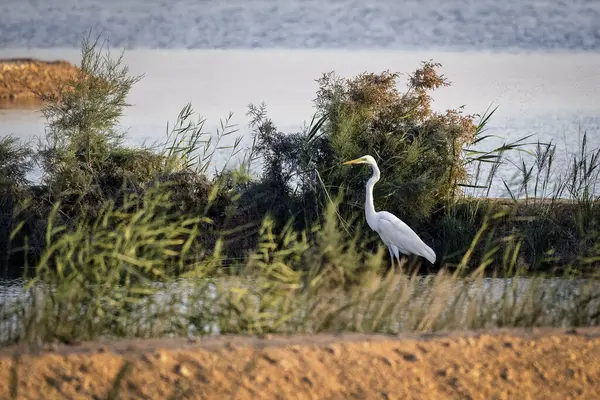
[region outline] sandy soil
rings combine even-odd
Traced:
[[[227,337],[192,340],[129,340],[113,342],[91,342],[73,345],[50,345],[38,352],[17,347],[0,349],[0,398],[41,399],[314,399],[600,399],[600,328],[571,330],[509,330],[396,337],[358,334],[304,336]]]
[[[3,108],[22,107],[30,107],[39,102],[38,98],[33,94],[32,90],[47,94],[52,93],[56,88],[57,83],[69,78],[78,71],[77,67],[65,61],[57,61],[47,62],[35,59],[19,58],[14,59],[0,59],[0,104]]]

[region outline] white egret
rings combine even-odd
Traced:
[[[366,185],[366,196],[365,213],[367,222],[371,229],[378,233],[385,245],[388,247],[393,267],[394,257],[400,263],[399,253],[407,255],[417,255],[425,258],[433,264],[436,260],[436,255],[434,251],[420,239],[418,235],[405,223],[390,212],[384,211],[376,212],[374,207],[373,194],[373,188],[380,178],[380,171],[374,158],[369,155],[345,162],[344,165],[355,164],[370,164],[373,173]]]

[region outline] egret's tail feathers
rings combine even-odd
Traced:
[[[430,247],[425,245],[423,250],[423,254],[420,254],[426,259],[433,264],[435,264],[436,259],[436,255],[434,251]]]

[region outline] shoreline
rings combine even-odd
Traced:
[[[50,96],[56,89],[56,85],[65,80],[78,71],[78,68],[69,62],[62,60],[43,60],[31,57],[13,57],[9,58],[0,58],[0,105],[3,108],[30,108],[37,104],[42,104],[35,92]]]
[[[237,398],[367,398],[400,399],[460,398],[483,399],[498,398],[591,399],[600,397],[600,327],[564,329],[549,328],[443,332],[432,334],[406,334],[398,336],[354,334],[231,336],[186,339],[108,340],[85,342],[74,345],[48,345],[42,352],[28,351],[18,345],[0,349],[0,381],[8,383],[12,376],[12,385],[0,385],[0,398],[9,397],[10,386],[18,391],[18,398],[31,399],[46,396],[61,396],[74,399],[106,396],[110,392],[119,391],[120,398],[201,398],[206,399]],[[114,384],[120,373],[123,380]]]

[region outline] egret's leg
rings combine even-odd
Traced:
[[[402,269],[400,261],[400,253],[398,248],[396,247],[394,247],[394,254],[398,264],[399,268],[399,269],[403,270]]]
[[[392,249],[391,245],[390,247],[389,245],[388,248],[390,256],[391,265],[392,271],[394,268],[394,255]]]

